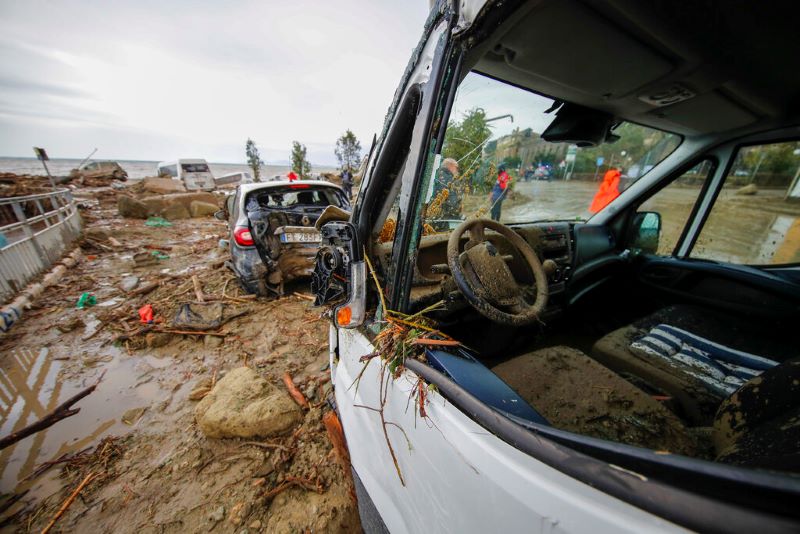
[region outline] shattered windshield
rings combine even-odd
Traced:
[[[556,115],[548,112],[553,106],[554,100],[473,72],[467,75],[457,92],[447,129],[440,162],[427,197],[426,223],[436,231],[451,229],[464,219],[475,217],[488,217],[506,223],[520,223],[550,220],[585,220],[601,209],[673,151],[681,141],[677,135],[630,123],[622,123],[612,131],[620,140],[595,147],[582,148],[566,143],[550,143],[540,136]]]

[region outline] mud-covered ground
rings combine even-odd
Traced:
[[[108,188],[77,191],[88,236],[81,246],[85,258],[56,285],[47,289],[11,331],[0,338],[0,404],[3,436],[39,419],[69,397],[99,380],[97,389],[76,404],[82,411],[1,451],[3,521],[4,531],[41,531],[83,482],[76,499],[56,522],[53,531],[102,532],[350,532],[360,530],[350,479],[331,443],[322,421],[328,393],[327,323],[310,304],[305,284],[298,284],[286,298],[259,302],[242,294],[232,274],[222,265],[226,252],[218,244],[226,232],[225,223],[209,218],[174,221],[170,227],[152,228],[143,221],[117,217],[115,192]],[[198,400],[231,369],[248,366],[284,392],[283,373],[288,373],[311,406],[303,411],[302,422],[283,435],[265,439],[209,439],[199,429],[193,413]],[[199,297],[210,304],[222,304],[230,321],[204,335],[175,333],[173,318],[182,304],[197,302]],[[156,321],[149,331],[141,322],[137,310],[151,303]],[[82,293],[92,293],[98,303],[85,309],[75,309]]]

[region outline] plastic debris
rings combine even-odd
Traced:
[[[84,292],[79,298],[76,305],[76,309],[82,309],[93,306],[97,303],[96,297],[90,293]]]
[[[150,216],[145,223],[146,226],[155,227],[171,227],[172,223],[161,217],[154,217]]]
[[[150,254],[158,260],[165,260],[170,258],[170,256],[163,252],[156,250],[152,251]]]
[[[138,310],[139,316],[142,323],[148,324],[152,324],[154,320],[154,312],[153,308],[151,304],[146,304]]]

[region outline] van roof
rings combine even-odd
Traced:
[[[172,160],[159,162],[156,167],[161,167],[174,164],[191,163],[189,164],[206,163],[207,165],[207,160],[198,158],[194,159],[189,159],[183,158],[185,159]]]

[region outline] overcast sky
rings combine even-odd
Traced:
[[[245,139],[254,138],[266,161],[288,160],[292,140],[306,144],[312,164],[334,164],[334,142],[347,127],[353,130],[367,151],[373,134],[378,132],[410,54],[420,37],[428,11],[428,0],[240,1],[137,0],[129,1],[3,1],[0,8],[0,156],[32,156],[32,145],[46,147],[50,156],[82,158],[97,146],[96,158],[158,160],[200,156],[214,162],[243,162]]]

